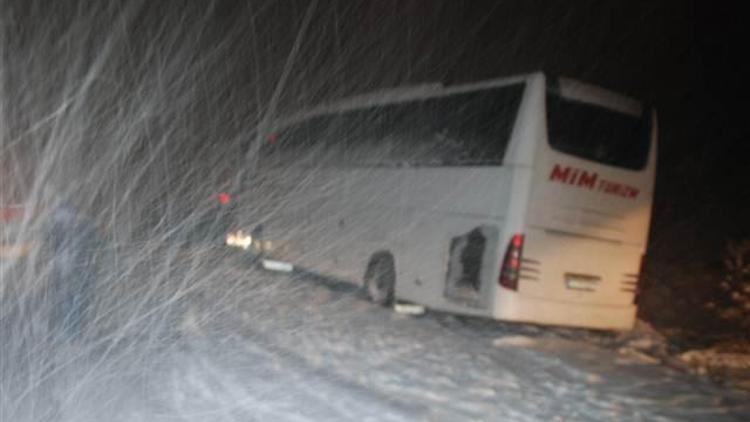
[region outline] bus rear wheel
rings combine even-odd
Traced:
[[[364,286],[369,297],[372,302],[382,306],[389,306],[394,302],[395,284],[396,278],[394,262],[392,256],[387,253],[380,253],[373,256],[367,268],[364,278]]]

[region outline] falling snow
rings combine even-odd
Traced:
[[[194,2],[178,7],[168,2],[53,2],[4,0],[0,2],[0,178],[3,252],[0,260],[0,421],[58,421],[435,420],[730,420],[750,417],[748,393],[664,365],[654,344],[624,343],[601,334],[517,325],[431,313],[421,316],[402,315],[370,304],[356,287],[304,273],[272,274],[258,270],[248,255],[222,248],[223,208],[241,202],[232,212],[243,217],[274,212],[271,199],[278,193],[258,179],[252,199],[242,190],[243,170],[254,167],[253,143],[276,112],[372,83],[368,78],[353,79],[350,85],[336,83],[329,77],[361,59],[361,49],[340,38],[335,53],[325,49],[322,41],[337,36],[333,31],[314,33],[312,28],[333,28],[355,15],[352,7],[326,9],[322,3],[284,4],[258,0],[241,7],[227,3]],[[52,234],[61,223],[62,237],[79,243],[52,248]],[[382,82],[385,86],[407,78],[387,73]],[[444,71],[461,56],[448,58]],[[419,45],[419,39],[408,39],[407,46]],[[416,73],[419,59],[407,71]]]

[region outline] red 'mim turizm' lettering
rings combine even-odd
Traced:
[[[577,185],[583,187],[590,188],[588,189],[593,189],[595,185],[596,181],[598,177],[597,173],[589,173],[585,171],[581,171],[577,181]]]
[[[565,165],[565,167],[555,164],[549,176],[549,181],[556,182],[605,193],[620,196],[626,198],[637,198],[639,191],[637,188],[616,182],[600,179],[598,173],[570,167]]]
[[[549,180],[554,181],[558,181],[563,183],[567,182],[571,169],[568,167],[562,168],[556,163],[550,175]]]
[[[549,176],[549,180],[587,188],[594,189],[598,176],[597,172],[588,172],[584,170],[572,168],[567,166],[565,167],[555,164]]]

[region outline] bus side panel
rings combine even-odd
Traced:
[[[336,174],[329,169],[317,168],[291,168],[274,175],[274,199],[267,201],[273,204],[264,211],[263,237],[271,242],[270,253],[273,257],[324,273],[331,273],[334,269],[332,253],[337,241],[336,235],[337,217],[341,207],[340,198],[341,182]]]
[[[408,173],[407,202],[411,211],[407,221],[414,222],[407,228],[403,242],[403,252],[399,253],[409,262],[400,269],[396,292],[398,298],[424,304],[433,308],[453,312],[492,316],[495,311],[497,296],[500,289],[498,282],[500,267],[508,240],[516,232],[521,231],[524,224],[532,176],[532,166],[537,144],[544,134],[544,118],[538,111],[544,107],[545,78],[542,73],[529,75],[508,146],[503,166],[416,169]],[[461,303],[447,296],[445,287],[449,277],[449,263],[457,260],[451,254],[451,243],[478,228],[484,233],[487,240],[480,273],[481,283],[480,300],[474,304]]]
[[[368,263],[373,254],[380,251],[391,251],[396,259],[395,252],[399,247],[403,230],[405,209],[404,204],[403,169],[397,169],[381,167],[372,168],[356,168],[337,170],[343,186],[340,192],[340,210],[336,217],[336,242],[334,246],[335,276],[361,283]]]
[[[404,228],[401,247],[396,252],[398,280],[396,287],[396,298],[423,304],[431,308],[472,315],[491,315],[492,300],[496,287],[496,278],[501,252],[499,242],[510,200],[511,170],[506,167],[487,167],[422,168],[407,170],[404,174],[406,187],[404,220],[409,222]],[[480,282],[475,300],[455,300],[446,295],[451,254],[451,246],[470,233],[477,233],[485,239],[479,274]]]

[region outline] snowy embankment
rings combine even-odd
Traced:
[[[662,364],[702,376],[706,376],[717,382],[735,386],[750,391],[750,342],[739,340],[729,340],[717,343],[712,346],[703,348],[690,348],[679,350],[674,346],[670,344],[670,338],[658,331],[645,321],[639,320],[634,330],[630,332],[622,333],[614,339],[612,344],[617,351],[619,364]]]
[[[750,343],[747,342],[732,341],[721,343],[709,348],[692,350],[683,353],[679,355],[679,359],[689,368],[695,373],[709,376],[720,381],[732,383],[740,387],[750,391]]]
[[[666,344],[656,332],[642,330],[620,336],[566,329],[552,329],[431,313],[421,317],[399,315],[368,303],[355,288],[306,275],[271,275],[246,269],[239,265],[192,306],[184,340],[186,346],[160,371],[165,377],[150,380],[159,386],[159,407],[178,420],[195,421],[195,415],[213,414],[214,420],[241,420],[249,415],[264,415],[279,420],[416,420],[600,420],[604,419],[677,420],[732,420],[750,417],[749,395],[663,364],[668,358]],[[225,282],[234,287],[234,297],[222,296],[223,317],[217,318],[213,299]]]

